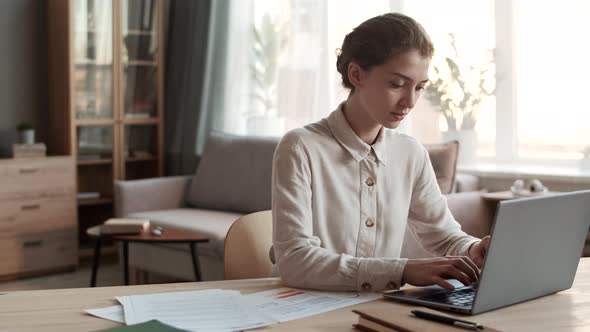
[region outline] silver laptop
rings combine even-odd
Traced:
[[[407,302],[424,306],[468,314],[476,314],[547,295],[570,288],[572,284],[590,225],[590,190],[580,191],[500,202],[497,207],[496,218],[491,232],[492,236],[480,278],[479,283],[449,291],[437,285],[390,292],[383,295],[386,299]]]

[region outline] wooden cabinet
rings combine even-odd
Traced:
[[[80,245],[87,248],[92,244],[83,231],[87,228],[101,223],[113,216],[113,181],[163,176],[163,124],[164,14],[164,0],[52,0],[47,2],[48,10],[49,83],[49,138],[48,153],[72,155],[76,161]]]
[[[0,279],[17,275],[34,274],[52,270],[60,270],[76,267],[78,260],[78,250],[77,239],[78,235],[76,199],[75,164],[71,157],[49,157],[45,158],[17,159],[0,159],[0,232]]]

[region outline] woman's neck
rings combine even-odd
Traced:
[[[370,145],[374,143],[382,127],[382,126],[373,119],[361,105],[358,100],[352,93],[343,106],[343,112],[348,123],[353,131],[361,140]]]

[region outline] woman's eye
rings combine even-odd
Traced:
[[[416,91],[421,91],[425,89],[425,87],[423,86],[417,86],[416,89]]]
[[[402,87],[404,83],[402,82],[395,82],[391,81],[390,84],[392,87],[396,88],[400,88]]]

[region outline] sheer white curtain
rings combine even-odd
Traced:
[[[291,129],[303,126],[327,116],[341,102],[347,98],[348,90],[342,87],[340,75],[336,70],[336,51],[340,46],[346,34],[359,24],[367,19],[401,7],[401,1],[379,0],[360,2],[353,0],[256,0],[251,3],[253,15],[250,28],[246,22],[238,27],[241,38],[236,36],[236,44],[230,43],[233,50],[227,60],[240,64],[227,72],[231,77],[230,81],[234,86],[228,98],[235,99],[232,108],[228,105],[224,108],[222,124],[225,131],[238,134],[279,136]],[[268,64],[264,70],[275,70],[275,75],[268,74],[268,80],[263,83],[258,82],[252,64],[264,62],[267,54],[258,54],[254,51],[256,40],[254,29],[260,34],[264,45],[275,43],[279,44],[276,49],[277,59],[276,66]],[[257,101],[261,89],[271,91],[275,99],[266,106]],[[275,33],[265,33],[269,21]]]
[[[202,154],[207,137],[211,130],[215,130],[233,133],[241,133],[240,113],[244,110],[242,106],[248,103],[249,97],[247,92],[249,81],[249,59],[246,55],[249,47],[249,39],[252,22],[253,5],[251,0],[217,0],[211,2],[209,31],[207,42],[202,48],[206,48],[206,56],[202,97],[195,145],[197,154]]]
[[[225,112],[221,113],[219,119],[213,128],[228,132],[241,132],[243,127],[243,121],[241,121],[242,113],[246,111],[242,106],[248,104],[250,97],[249,93],[250,75],[250,59],[247,55],[251,44],[251,28],[253,20],[253,0],[236,0],[232,1],[227,1],[229,8],[229,21],[227,38],[226,42],[227,44],[226,67],[224,85],[219,87],[218,91],[223,99]]]

